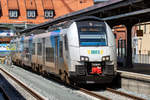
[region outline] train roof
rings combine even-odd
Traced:
[[[59,26],[59,24],[63,24],[75,22],[79,21],[88,20],[102,21],[102,19],[94,16],[83,16],[85,17],[77,18],[75,20],[75,18],[71,20],[67,21],[69,20],[66,21],[64,20],[60,21],[57,21],[60,19],[58,18],[51,20],[53,21],[47,22],[46,26],[45,24],[40,24],[30,28],[28,28],[22,31],[19,32],[22,34],[28,32],[30,32],[37,29],[44,29],[45,27],[49,28],[47,27],[51,26],[55,25],[54,26],[58,24]]]
[[[94,16],[85,16],[80,18],[79,18],[71,20],[71,21],[75,22],[87,20],[91,20],[100,21],[104,21],[102,19]]]

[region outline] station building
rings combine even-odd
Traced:
[[[10,24],[16,27],[28,28],[26,26],[26,24],[29,25],[39,24],[66,14],[83,9],[91,6],[95,4],[103,2],[109,0],[0,0],[0,30],[7,30],[6,26],[7,28]],[[137,24],[137,25],[133,27],[132,35],[133,39],[131,40],[133,40],[132,45],[133,43],[133,52],[136,56],[137,53],[138,55],[141,54],[150,55],[150,47],[148,43],[150,39],[150,24],[148,23],[140,23],[142,24]],[[121,40],[126,40],[126,27],[123,25],[117,25],[119,26],[115,26],[113,30],[115,35],[117,47],[118,49],[118,41]],[[143,34],[144,33],[142,37],[137,37],[136,30],[143,30]],[[9,42],[10,40],[10,38],[0,38],[0,42]],[[124,43],[122,47],[125,48],[125,47]],[[124,41],[125,43],[127,42],[125,41]]]
[[[149,46],[150,40],[150,22],[145,22],[143,23],[139,23],[135,25],[132,29],[132,46],[133,62],[136,63],[141,63],[150,64],[150,44]],[[116,43],[117,51],[118,56],[125,56],[126,50],[125,52],[126,47],[127,39],[126,40],[127,31],[125,26],[123,25],[118,25],[119,26],[115,26],[113,29],[114,34],[116,39]],[[142,31],[142,34],[140,35],[138,35],[137,29],[138,30]]]
[[[94,1],[92,0],[1,0],[0,3],[0,23],[28,23],[37,24],[42,23],[49,20],[66,14],[69,13],[83,9],[93,5],[94,3]]]
[[[30,27],[36,24],[39,24],[47,21],[69,13],[83,9],[88,7],[94,5],[94,1],[92,0],[0,0],[0,33],[4,33],[4,30],[6,35],[7,33],[8,35],[9,36],[1,36],[0,34],[0,42],[10,42],[9,33],[10,32],[5,30],[22,30],[22,29]]]
[[[33,25],[43,23],[47,21],[69,13],[83,9],[93,5],[95,1],[91,0],[0,0],[0,61],[2,56],[2,59],[4,56],[9,55],[9,48],[7,48],[12,37],[15,35],[16,35],[16,31],[33,26]],[[10,34],[15,34],[13,35]]]

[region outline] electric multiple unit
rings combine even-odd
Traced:
[[[16,48],[16,50],[12,51],[12,58],[13,62],[20,65],[27,66],[32,69],[36,71],[38,71],[42,73],[49,73],[54,74],[60,77],[61,79],[67,81],[65,82],[71,81],[79,83],[87,83],[85,84],[94,83],[110,83],[115,76],[116,74],[117,59],[116,58],[116,48],[114,36],[110,28],[107,23],[103,21],[96,17],[83,17],[85,18],[75,19],[77,20],[72,20],[63,25],[64,28],[60,27],[63,29],[57,28],[61,26],[59,26],[55,28],[57,30],[52,30],[45,33],[42,33],[29,36],[26,36],[12,40],[11,45],[11,47]]]

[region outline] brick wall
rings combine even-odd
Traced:
[[[116,26],[112,29],[114,29],[114,33],[116,38],[116,47],[118,47],[118,40],[121,38],[123,40],[127,39],[126,38],[126,27],[122,25],[117,25],[119,26]]]

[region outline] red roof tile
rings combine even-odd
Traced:
[[[42,0],[43,4],[43,8],[46,9],[54,9],[53,4],[53,0]]]
[[[36,6],[35,0],[25,0],[26,8],[26,9],[35,10],[37,9]]]
[[[18,10],[19,9],[18,4],[18,0],[7,0],[8,4],[8,9],[13,9]]]

